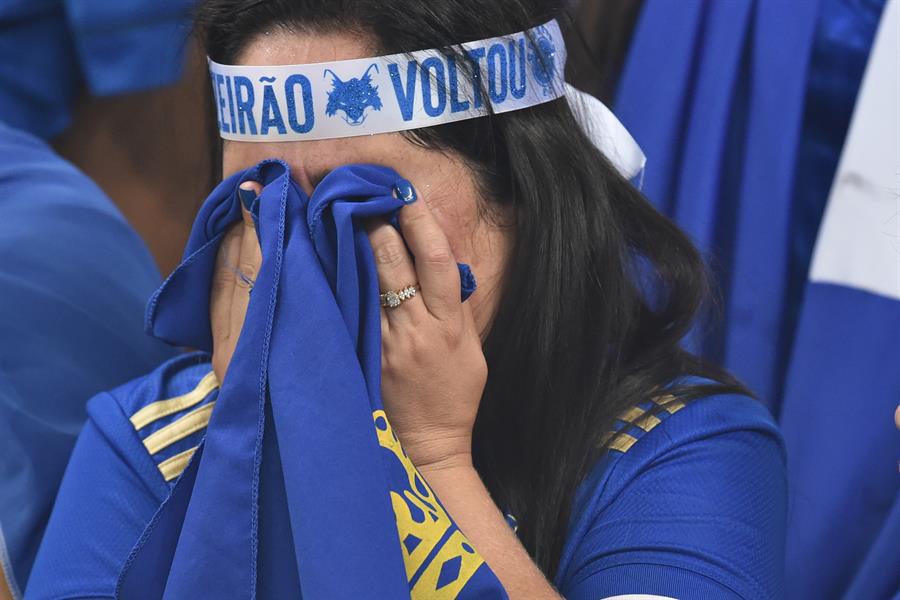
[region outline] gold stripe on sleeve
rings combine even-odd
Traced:
[[[685,403],[682,401],[671,395],[666,395],[653,401],[662,407],[671,414],[673,414],[685,407]]]
[[[638,406],[634,406],[629,409],[618,418],[621,420],[630,423],[632,423],[645,412],[642,408]]]
[[[617,419],[647,432],[651,431],[663,421],[651,411],[638,406],[632,406]],[[604,447],[622,452],[627,452],[637,440],[635,436],[625,433],[627,426],[619,431],[608,431],[600,438],[599,447]],[[672,395],[668,394],[660,397],[652,398],[653,402],[668,413],[673,414],[685,407],[685,403]]]
[[[608,445],[610,449],[619,451],[624,453],[638,440],[629,434],[625,433],[618,433]]]
[[[158,467],[166,482],[168,482],[178,477],[184,471],[197,448],[196,446],[175,455],[161,462]]]
[[[211,371],[203,377],[193,390],[185,394],[169,399],[154,402],[142,408],[129,419],[137,431],[159,419],[198,404],[212,391],[219,386],[215,373]]]
[[[661,422],[659,418],[651,414],[645,414],[645,410],[638,406],[634,406],[627,411],[619,418],[621,420],[634,425],[647,432],[651,430]]]
[[[154,454],[159,451],[197,431],[206,427],[209,421],[215,402],[211,402],[194,410],[175,421],[153,433],[142,441],[150,454]]]
[[[651,431],[654,428],[661,423],[660,419],[654,415],[650,414],[645,414],[640,418],[634,421],[634,425],[647,432]]]

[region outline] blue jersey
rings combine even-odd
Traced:
[[[755,400],[736,395],[706,397],[686,404],[676,400],[658,400],[664,409],[656,415],[647,414],[650,402],[631,409],[617,424],[619,435],[607,437],[608,450],[576,492],[570,529],[555,584],[568,600],[591,600],[629,593],[657,594],[687,600],[717,598],[769,599],[782,597],[782,572],[786,501],[784,456],[779,434],[767,410]],[[202,440],[216,401],[218,385],[206,354],[196,353],[174,358],[149,375],[93,399],[89,405],[90,418],[77,443],[29,583],[27,599],[114,598],[118,577],[132,550]],[[286,596],[283,581],[296,585],[293,559],[276,556],[272,540],[286,534],[278,513],[268,512],[266,496],[279,496],[266,472],[277,472],[278,453],[264,447],[260,520],[259,598],[300,597],[297,586]]]
[[[173,349],[143,333],[142,313],[147,297],[160,282],[159,273],[148,250],[111,201],[89,178],[55,154],[50,146],[35,137],[0,124],[0,352],[0,566],[14,599],[25,585],[73,445],[86,416],[85,404],[93,395],[145,373],[174,354]]]

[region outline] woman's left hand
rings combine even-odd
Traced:
[[[383,219],[370,224],[368,233],[372,245],[381,289],[397,291],[418,283],[418,293],[394,308],[382,308],[382,392],[386,413],[406,452],[420,471],[471,465],[472,430],[487,376],[487,366],[470,306],[461,302],[461,285],[457,264],[446,236],[434,218],[424,200],[419,199],[405,205],[398,214],[403,236]]]

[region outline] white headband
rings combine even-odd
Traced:
[[[517,34],[462,44],[470,65],[462,68],[455,58],[435,49],[371,58],[299,65],[261,66],[230,66],[208,61],[218,112],[218,125],[222,139],[255,142],[303,141],[358,136],[415,129],[532,107],[566,95],[591,139],[626,177],[633,178],[643,169],[644,159],[640,148],[610,111],[600,101],[565,84],[564,77],[566,50],[558,23],[554,21]]]

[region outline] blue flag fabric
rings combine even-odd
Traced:
[[[120,576],[118,595],[125,598],[260,597],[296,597],[298,580],[304,598],[506,598],[503,587],[453,522],[401,448],[384,412],[380,392],[381,358],[379,289],[372,251],[360,219],[395,213],[404,204],[392,194],[399,175],[383,167],[357,165],[338,168],[326,177],[310,199],[290,178],[289,168],[281,161],[266,161],[221,183],[199,211],[183,261],[150,300],[146,325],[153,334],[171,343],[212,351],[208,296],[218,248],[227,228],[240,219],[240,204],[235,192],[241,181],[254,180],[266,186],[253,206],[263,257],[243,329],[201,447],[136,546]]]
[[[693,347],[737,373],[771,406],[777,405],[788,345],[784,341],[789,264],[785,259],[792,245],[792,202],[796,161],[805,103],[807,75],[820,1],[786,2],[779,0],[695,0],[675,3],[664,0],[646,0],[617,92],[616,113],[645,151],[652,166],[645,176],[644,191],[660,210],[678,223],[703,251],[716,257],[713,264],[725,293],[726,329],[700,341],[699,335],[692,340]]]
[[[900,454],[900,434],[895,427],[894,412],[900,402],[900,183],[897,178],[900,146],[900,0],[888,0],[873,47],[816,246],[785,397],[781,421],[788,450],[791,500],[787,547],[788,598],[844,598],[851,600],[900,596],[900,480],[897,471]]]
[[[812,248],[884,0],[811,0],[791,3],[774,0],[693,0],[677,3],[651,0],[645,1],[617,94],[616,112],[643,147],[653,166],[645,177],[644,191],[659,210],[677,222],[709,257],[723,293],[724,327],[694,332],[690,346],[741,376],[778,413]]]
[[[889,598],[900,591],[900,552],[897,533],[900,528],[900,490],[896,464],[900,454],[900,433],[895,428],[892,415],[900,399],[900,357],[896,332],[900,331],[900,301],[839,285],[812,282],[807,290],[808,299],[805,304],[785,398],[782,426],[788,450],[790,502],[787,545],[787,598],[867,600],[871,598]],[[880,593],[847,593],[852,585]]]

